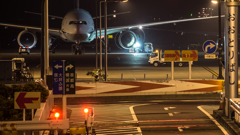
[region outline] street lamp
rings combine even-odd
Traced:
[[[104,1],[100,1],[100,68],[102,71],[102,41],[101,37],[102,37],[101,29],[102,25],[101,18],[101,3],[104,2],[105,2],[105,81],[107,81],[107,43],[108,45],[107,36],[107,2],[126,2],[129,0],[106,0]]]
[[[219,62],[219,75],[217,79],[224,79],[222,75],[222,47],[221,42],[222,44],[221,40],[221,36],[222,38],[221,33],[221,0],[215,1],[217,0],[212,0],[212,3],[217,4],[218,2],[218,14],[219,18],[218,16],[219,20],[219,23],[218,21],[219,27],[219,43],[218,41],[219,54],[218,58]]]

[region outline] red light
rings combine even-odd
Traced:
[[[26,49],[28,49],[28,46],[26,46]]]
[[[88,108],[85,108],[84,111],[86,113],[88,113]]]
[[[55,118],[59,118],[60,114],[57,112],[54,114]]]
[[[20,46],[19,48],[21,49],[23,47]]]

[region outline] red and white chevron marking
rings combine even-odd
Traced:
[[[16,126],[15,123],[8,124],[4,123],[1,125],[2,130],[5,131],[15,131],[16,130]]]
[[[110,82],[99,82],[95,83],[95,82],[91,83],[77,82],[76,85],[76,94],[94,94],[115,93],[153,93],[174,92],[219,92],[223,90],[225,88],[223,87],[224,83],[222,81],[218,80],[171,80],[169,81],[160,82],[146,81],[130,81]]]

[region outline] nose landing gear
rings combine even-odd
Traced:
[[[75,55],[80,54],[86,53],[85,52],[85,51],[84,47],[80,44],[73,44],[72,47],[72,49],[73,47],[72,52],[74,52]]]

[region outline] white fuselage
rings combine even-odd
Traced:
[[[65,41],[78,43],[85,42],[89,42],[93,40],[92,35],[94,31],[94,24],[92,16],[86,10],[80,9],[76,9],[67,13],[62,21],[61,32],[61,36]]]

